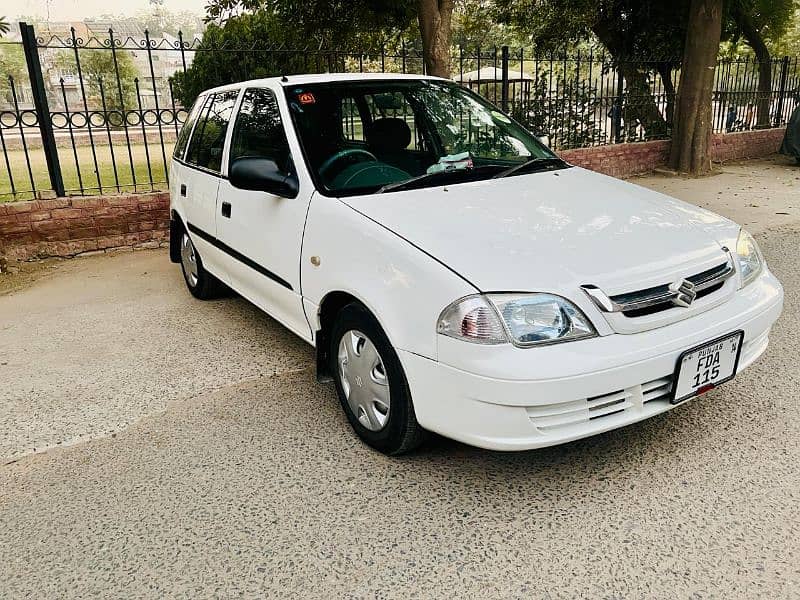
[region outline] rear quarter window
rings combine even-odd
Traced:
[[[227,128],[240,90],[229,90],[213,94],[206,103],[198,118],[191,137],[185,159],[187,163],[215,172],[220,172]]]
[[[183,161],[184,156],[194,124],[206,100],[206,95],[202,94],[195,100],[180,131],[173,153],[173,157]]]

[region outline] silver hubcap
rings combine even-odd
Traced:
[[[196,287],[198,280],[198,265],[194,247],[187,233],[183,233],[181,244],[181,259],[183,268],[189,283],[191,287]]]
[[[367,336],[357,330],[350,330],[343,335],[339,343],[338,358],[340,381],[350,409],[362,425],[372,431],[379,431],[387,424],[390,410],[390,393],[388,380],[383,362],[374,345]]]

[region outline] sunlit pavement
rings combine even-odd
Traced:
[[[786,307],[765,357],[731,383],[676,410],[637,425],[561,447],[516,454],[488,453],[439,438],[413,456],[391,460],[364,447],[349,429],[331,388],[314,382],[311,349],[238,297],[202,304],[186,293],[178,271],[160,250],[70,261],[28,288],[0,298],[0,457],[0,568],[0,597],[138,596],[407,597],[791,597],[800,589],[800,366],[798,230],[794,214],[754,227],[770,265],[786,286]]]

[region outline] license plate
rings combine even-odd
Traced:
[[[675,377],[675,385],[672,402],[675,404],[707,391],[733,378],[736,373],[744,335],[742,331],[738,331],[686,351],[678,359]]]

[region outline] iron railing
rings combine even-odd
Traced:
[[[369,52],[261,47],[214,46],[197,39],[185,40],[182,34],[153,38],[148,31],[79,31],[49,32],[37,37],[31,26],[20,23],[20,36],[0,41],[8,72],[0,72],[0,201],[41,196],[155,190],[167,185],[169,154],[187,113],[175,91],[175,75],[189,71],[195,58],[203,53],[239,53],[241,68],[236,72],[216,73],[219,82],[252,78],[247,64],[290,65],[291,72],[376,72],[423,73],[424,65],[420,49],[406,43]],[[602,51],[536,53],[529,49],[501,48],[456,48],[452,58],[453,79],[485,96],[537,134],[547,135],[556,150],[670,137],[675,92],[680,76],[678,59],[619,61]],[[797,57],[780,57],[770,62],[770,91],[759,92],[759,64],[750,58],[720,60],[716,68],[713,104],[714,131],[721,132],[783,125],[797,106],[800,70]]]

